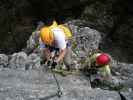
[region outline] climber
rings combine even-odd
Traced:
[[[110,59],[111,59],[107,53],[100,52],[97,52],[90,54],[89,61],[89,68],[90,68],[94,69],[92,68],[97,69],[97,71],[98,77],[96,78],[99,78],[101,80],[111,80],[112,74],[111,76],[110,63]]]
[[[57,23],[55,20],[48,20],[50,21],[46,22],[44,27],[40,29],[40,47],[43,51],[44,58],[42,58],[46,61],[48,61],[52,56],[53,58],[53,52],[54,54],[57,50],[59,54],[58,55],[54,60],[52,66],[56,66],[59,62],[64,61],[64,63],[66,66],[67,70],[70,70],[71,60],[71,47],[69,39],[72,37],[72,34],[69,28],[68,28],[64,25],[63,24],[59,25]]]

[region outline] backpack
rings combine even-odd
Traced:
[[[65,25],[58,25],[58,27],[62,29],[64,32],[67,39],[70,39],[72,37],[72,33],[70,29]]]

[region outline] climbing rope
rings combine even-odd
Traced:
[[[53,60],[54,59],[50,59],[47,63],[48,67],[49,67],[54,78],[57,85],[58,90],[57,91],[57,96],[60,98],[62,95],[63,94],[61,90],[59,82],[56,77],[55,73],[53,72],[53,68],[56,66],[52,66]]]

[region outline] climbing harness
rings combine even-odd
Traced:
[[[56,82],[58,88],[57,95],[60,99],[61,95],[62,97],[62,93],[59,82],[58,81],[55,74],[51,68],[51,71]]]

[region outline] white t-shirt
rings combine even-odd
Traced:
[[[65,49],[66,47],[67,42],[65,38],[65,35],[63,30],[57,27],[57,28],[52,29],[53,34],[54,32],[55,43],[56,47],[60,49]]]
[[[59,49],[65,49],[66,48],[66,44],[67,44],[66,38],[65,37],[64,31],[61,29],[57,27],[57,28],[53,28],[52,31],[54,35],[55,43],[54,45],[56,48],[59,48]],[[45,48],[45,43],[44,43],[41,41],[39,42],[40,43],[40,48]],[[40,40],[41,40],[41,39]]]

